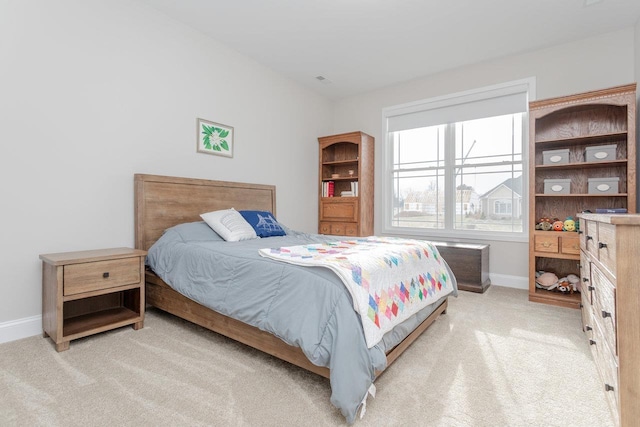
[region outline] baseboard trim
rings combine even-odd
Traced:
[[[40,334],[42,333],[42,316],[40,315],[0,323],[0,344]]]
[[[40,334],[42,333],[42,315],[34,316],[0,323],[0,344]],[[490,273],[491,286],[499,286],[527,290],[529,285],[527,277],[515,276]]]
[[[528,290],[529,286],[529,281],[527,277],[498,274],[490,273],[491,286],[499,286],[519,289]]]

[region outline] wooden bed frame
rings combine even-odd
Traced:
[[[148,250],[167,228],[181,223],[199,221],[201,213],[230,208],[241,209],[268,210],[276,214],[275,186],[140,174],[136,174],[134,178],[135,190],[135,244],[137,249]],[[184,319],[327,378],[329,378],[329,368],[313,365],[298,347],[290,346],[275,336],[249,325],[211,310],[187,298],[175,291],[151,271],[146,271],[146,303]],[[439,315],[446,312],[448,302],[446,298],[438,308],[398,345],[387,352],[387,365],[392,364],[405,349],[414,341],[436,320]]]

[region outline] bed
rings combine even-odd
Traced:
[[[309,343],[296,335],[295,327],[280,329],[285,322],[279,320],[247,319],[221,306],[213,299],[196,302],[194,296],[184,291],[178,292],[161,278],[171,268],[158,268],[159,274],[150,269],[146,271],[146,303],[324,377],[330,379],[332,390],[331,402],[339,409],[349,423],[353,423],[376,378],[447,309],[448,296],[443,297],[419,312],[384,336],[384,340],[372,348],[342,348],[338,341],[364,342],[361,322],[354,311],[334,308],[338,314],[318,314],[343,321],[337,330],[350,332],[334,333],[330,345]],[[186,231],[193,234],[194,227],[202,227],[200,214],[217,210],[233,208],[269,211],[276,215],[275,187],[270,185],[241,183],[143,174],[136,174],[134,178],[135,192],[135,248],[150,250],[157,241],[164,242],[168,237],[180,240]],[[333,306],[343,305],[351,299],[342,286],[333,285],[340,280],[329,269],[316,269],[292,265],[284,267],[276,261],[262,258],[264,277],[268,278],[269,270],[274,272],[295,270],[297,274],[306,274],[305,279],[281,294],[287,295],[296,293],[298,288],[312,281],[315,287],[328,287]],[[310,235],[287,229],[287,236],[256,240],[249,243],[251,254],[242,257],[256,259],[259,247],[282,246],[298,240],[326,241],[326,236]],[[268,311],[282,304],[272,302],[274,295],[269,295]],[[231,257],[229,249],[216,254],[217,259]],[[357,369],[350,365],[361,359],[368,365]],[[302,322],[292,313],[288,324],[296,325]],[[449,295],[457,295],[455,279],[451,273],[453,290]],[[211,248],[220,246],[224,243],[206,242]],[[257,314],[267,310],[256,306]],[[324,340],[324,335],[310,339]],[[265,286],[253,290],[260,293]]]

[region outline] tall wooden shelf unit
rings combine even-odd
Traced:
[[[580,256],[579,233],[535,230],[535,224],[543,217],[564,219],[587,210],[595,212],[597,208],[626,208],[630,214],[636,212],[636,83],[628,85],[563,97],[531,102],[529,106],[529,164],[529,300],[560,306],[580,308],[580,293],[568,294],[535,288],[535,272],[542,270],[552,272],[561,277],[571,273],[580,276]],[[617,194],[589,194],[589,179],[619,177]],[[587,161],[586,148],[598,146],[615,146],[615,159],[596,161]],[[570,181],[569,194],[545,194],[545,180],[558,179]],[[568,161],[557,164],[544,164],[543,151],[568,150]]]
[[[373,234],[374,165],[374,138],[362,132],[353,132],[342,134],[322,137],[318,138],[319,144],[319,233],[324,234],[354,236],[367,236]],[[323,191],[324,183],[333,182],[333,197],[325,197]],[[357,194],[353,196],[340,197],[343,191],[349,191],[357,186]]]

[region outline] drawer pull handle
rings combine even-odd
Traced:
[[[593,327],[587,326],[585,328],[586,331],[590,331],[594,329],[591,328]]]
[[[605,384],[605,391],[614,391],[614,387],[608,384]]]
[[[606,248],[607,246],[607,244],[602,242],[599,242],[598,245],[599,249]]]
[[[591,240],[594,238],[592,236],[588,235],[586,236],[586,240]]]
[[[104,272],[103,274],[103,278],[109,278],[109,272]]]
[[[585,277],[581,280],[583,280],[583,282],[588,282],[589,280],[589,279]]]
[[[593,286],[588,286],[588,290],[590,291],[594,291],[595,289],[595,287]]]
[[[583,232],[582,230],[578,230],[578,233],[579,235],[584,233]]]
[[[549,248],[551,245],[551,243],[549,242],[543,242],[542,245],[544,248]]]
[[[596,341],[591,339],[589,341],[590,346],[591,345],[596,345]]]
[[[608,312],[604,310],[602,310],[602,316],[603,318],[612,317],[610,312]]]

